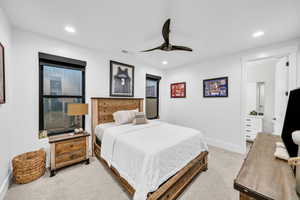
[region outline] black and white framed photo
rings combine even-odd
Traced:
[[[0,104],[4,104],[5,102],[5,68],[4,51],[4,47],[0,42]]]
[[[110,96],[125,97],[133,97],[134,95],[134,66],[114,61],[110,61]]]

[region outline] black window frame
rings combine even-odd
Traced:
[[[150,74],[146,74],[146,88],[147,86],[147,79],[157,81],[157,87],[156,96],[158,97],[147,97],[147,90],[146,93],[145,97],[147,101],[147,98],[152,99],[157,99],[157,116],[152,118],[146,118],[150,120],[155,119],[159,119],[160,115],[159,114],[159,97],[160,99],[159,92],[159,88],[161,77],[159,76],[154,75]],[[146,107],[145,109],[147,109]]]
[[[39,55],[39,131],[44,131],[44,107],[43,98],[78,98],[82,99],[82,103],[85,103],[86,98],[85,97],[85,77],[86,71],[85,73],[87,63],[88,62],[69,58],[39,52],[38,57]],[[44,67],[45,65],[59,68],[77,70],[82,72],[82,95],[45,95],[43,94],[44,90]],[[73,130],[65,130],[63,131],[59,131],[50,133],[46,132],[48,136],[57,135],[70,132],[73,132]],[[82,116],[82,128],[85,129],[85,116]]]

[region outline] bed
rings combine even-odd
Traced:
[[[92,98],[92,133],[93,153],[124,188],[126,192],[136,200],[155,200],[159,199],[164,200],[172,200],[177,198],[188,184],[201,172],[207,170],[207,161],[208,151],[202,135],[196,130],[163,122],[158,120],[151,121],[144,125],[139,125],[135,126],[131,124],[116,126],[113,122],[113,118],[112,113],[121,110],[131,110],[138,109],[141,113],[143,110],[143,99],[137,98]]]

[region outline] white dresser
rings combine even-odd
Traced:
[[[257,133],[262,132],[263,126],[263,116],[253,116],[249,115],[245,117],[244,130],[245,136],[247,141],[254,141],[254,140],[256,137]]]

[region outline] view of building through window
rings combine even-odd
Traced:
[[[159,81],[155,79],[147,78],[146,79],[146,115],[148,119],[154,119],[158,118],[158,87]]]
[[[156,97],[157,95],[157,81],[155,80],[147,79],[146,82],[146,97]]]
[[[82,78],[82,71],[80,70],[48,66],[44,65],[43,68],[43,104],[44,130],[48,130],[48,133],[53,133],[72,130],[77,127],[82,127],[82,118],[75,120],[75,116],[67,116],[67,107],[68,103],[81,103],[83,99]]]

